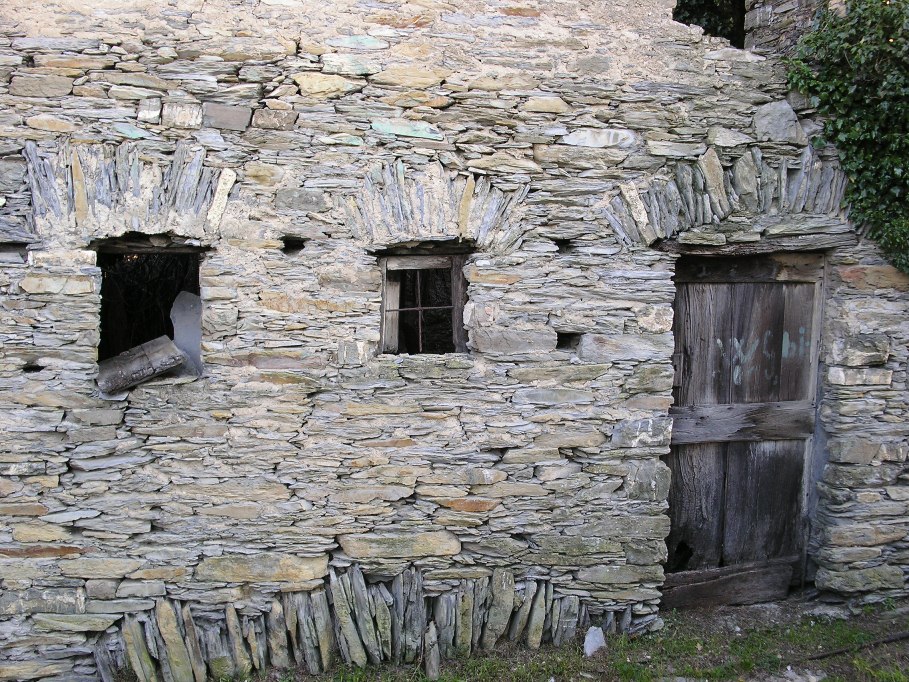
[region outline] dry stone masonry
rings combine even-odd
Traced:
[[[752,52],[671,20],[671,0],[579,3],[307,0],[34,3],[5,0],[0,18],[0,680],[110,680],[124,666],[144,681],[201,680],[299,665],[315,674],[338,663],[419,662],[433,675],[443,659],[509,642],[560,644],[595,624],[609,633],[657,630],[666,536],[672,391],[674,264],[679,252],[726,254],[819,249],[828,254],[817,445],[829,460],[818,469],[810,555],[820,588],[859,599],[909,594],[909,391],[909,282],[857,235],[840,206],[845,180],[833,149],[812,149],[808,139],[820,128],[804,102],[786,92],[783,67],[763,36],[786,9],[782,3],[751,3]],[[171,372],[109,394],[99,390],[100,301],[104,284],[98,251],[141,243],[143,249],[194,254],[199,260],[202,371]],[[383,322],[383,254],[429,245],[466,247],[468,354],[378,354]],[[188,362],[175,348],[167,361]]]

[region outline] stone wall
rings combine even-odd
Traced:
[[[831,149],[813,153],[807,143],[815,124],[798,118],[787,103],[782,66],[670,21],[671,3],[529,3],[314,4],[287,0],[150,3],[63,3],[53,12],[10,0],[0,14],[0,317],[0,418],[4,433],[0,449],[0,679],[95,679],[128,662],[142,679],[179,679],[295,662],[317,672],[334,661],[426,661],[506,640],[563,642],[591,622],[622,631],[656,629],[666,534],[667,454],[671,428],[673,254],[652,248],[659,239],[708,248],[832,248],[823,421],[832,438],[816,542],[820,584],[843,593],[906,593],[905,361],[905,284],[854,236],[839,207],[844,181]],[[119,395],[102,397],[96,385],[101,276],[94,250],[101,241],[137,232],[201,248],[203,375],[159,377]],[[476,245],[467,261],[469,354],[378,355],[382,274],[375,254],[389,246],[456,239]],[[864,462],[846,443],[846,432],[879,444]],[[868,337],[865,354],[850,345],[853,331]]]
[[[747,0],[746,5],[746,17],[745,21],[746,35],[745,48],[765,54],[781,54],[791,50],[801,35],[811,23],[819,8],[827,4],[834,6],[842,6],[842,0],[833,0],[829,3],[825,0]]]

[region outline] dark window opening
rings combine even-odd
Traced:
[[[46,368],[44,366],[34,363],[29,362],[24,365],[22,369],[23,373],[37,373],[42,371]]]
[[[391,256],[381,259],[384,277],[383,306],[382,352],[402,354],[440,354],[466,351],[466,333],[463,323],[463,308],[466,301],[466,284],[463,273],[464,255],[449,255]]]
[[[170,313],[181,290],[199,296],[199,252],[140,251],[130,252],[117,251],[99,251],[97,262],[102,271],[99,362],[164,335],[174,339],[174,329]]]
[[[684,23],[702,26],[706,35],[727,38],[734,47],[744,48],[745,38],[745,0],[678,0],[673,16],[674,20]]]
[[[292,256],[299,254],[300,252],[304,250],[307,240],[303,238],[292,236],[286,236],[282,238],[283,248],[282,246],[282,251],[285,255]]]
[[[577,333],[561,332],[557,332],[557,343],[556,348],[559,350],[573,350],[578,347],[580,340],[581,334]]]

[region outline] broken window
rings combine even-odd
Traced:
[[[99,247],[97,261],[102,273],[100,321],[99,363],[103,365],[98,384],[107,392],[127,388],[125,374],[143,380],[172,367],[182,365],[194,374],[201,374],[201,304],[199,284],[200,249],[188,246],[172,245],[158,247],[146,239],[113,240]],[[108,370],[114,368],[125,377],[110,379]],[[156,361],[158,357],[165,358],[170,367]]]
[[[683,23],[701,26],[707,35],[727,38],[734,47],[743,48],[745,39],[745,17],[746,13],[745,0],[679,0],[673,13],[673,19]]]
[[[463,321],[463,309],[466,302],[466,283],[463,272],[465,254],[447,254],[443,255],[390,255],[379,260],[383,273],[383,304],[381,350],[385,353],[410,354],[438,354],[467,351],[467,339]]]

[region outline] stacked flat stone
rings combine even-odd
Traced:
[[[562,643],[591,623],[610,633],[657,630],[669,480],[663,457],[671,439],[673,252],[651,248],[668,241],[709,248],[831,248],[821,422],[830,439],[811,551],[822,587],[860,599],[907,593],[907,281],[857,238],[838,205],[845,183],[832,149],[812,150],[807,141],[817,126],[786,92],[782,64],[671,21],[671,2],[526,3],[514,7],[469,0],[456,7],[437,4],[217,0],[63,11],[7,0],[0,12],[0,489],[0,679],[105,680],[127,665],[143,680],[196,680],[297,663],[316,673],[337,662],[424,661],[431,673],[439,660],[503,641]],[[106,401],[96,387],[101,279],[94,246],[132,232],[206,249],[201,265],[203,376],[160,376]],[[467,261],[469,354],[378,356],[382,277],[375,253],[395,245],[460,239],[477,244]]]

